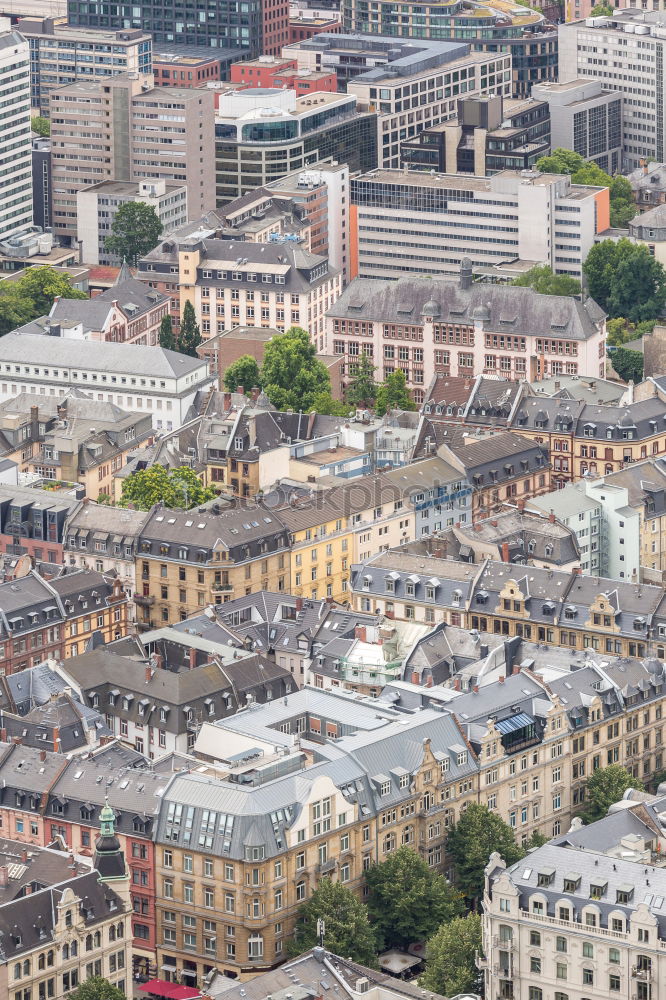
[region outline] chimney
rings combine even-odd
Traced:
[[[5,864],[0,867],[0,889],[6,889],[8,885],[8,868]]]
[[[492,527],[497,527],[498,525],[498,524],[497,520],[493,520],[490,522]]]
[[[243,386],[237,386],[236,389],[236,393],[243,396],[245,391]]]
[[[160,670],[164,668],[164,658],[162,654],[158,653],[153,653],[153,661],[156,669]]]
[[[433,685],[433,681],[432,674],[428,674],[426,678],[426,687],[431,688]]]
[[[192,646],[189,651],[189,670],[196,668],[197,664],[197,650]]]
[[[561,386],[561,384],[559,380],[555,380],[554,384],[554,388],[557,390],[559,390]]]
[[[27,848],[23,847],[21,851],[21,862],[25,864],[28,860],[27,855]]]
[[[498,678],[498,682],[501,684],[504,684],[505,680],[505,679],[504,675],[500,675]]]
[[[514,663],[512,667],[512,674],[515,675],[519,674],[521,669],[519,664],[518,663]]]
[[[42,749],[41,749],[39,754],[39,758],[41,762],[45,762],[47,757],[46,750]]]
[[[39,428],[39,407],[36,405],[30,407],[30,416],[31,432],[33,437],[37,437]]]
[[[524,512],[525,508],[525,501],[522,497],[517,500],[517,508],[520,513]]]
[[[150,664],[145,664],[145,683],[148,684],[152,679],[153,674],[153,670]]]
[[[299,596],[296,600],[296,611],[297,613],[302,611],[303,605],[303,599]]]
[[[444,558],[445,554],[444,547],[440,544],[433,548],[432,552],[433,558]]]
[[[509,546],[508,542],[503,542],[501,545],[501,561],[508,563],[509,561]]]
[[[579,566],[577,566],[573,568],[573,573],[578,576],[582,576],[582,568]]]
[[[251,398],[253,402],[256,402],[261,392],[261,388],[253,385],[250,392]]]
[[[479,689],[478,685],[474,685],[472,689],[473,691],[473,693],[478,694]]]
[[[548,519],[550,523],[555,523],[556,519],[554,511],[551,508]]]
[[[6,728],[2,728],[1,730],[0,728],[0,741],[4,743],[7,743],[7,732]]]
[[[229,411],[231,407],[231,403],[232,395],[230,392],[223,392],[223,411],[225,412]]]
[[[362,625],[355,625],[355,638],[362,642],[366,642],[367,638],[366,627]]]
[[[420,676],[418,672],[419,671],[412,671],[411,678],[411,682],[416,685],[420,685]]]
[[[460,268],[460,276],[459,280],[460,288],[465,290],[471,287],[473,280],[472,264],[470,259],[468,257],[464,257],[461,261]]]
[[[60,748],[60,744],[59,727],[55,726],[53,729],[53,746],[55,752],[59,752]]]
[[[455,677],[454,680],[454,690],[457,691],[461,691],[461,681],[459,677]]]

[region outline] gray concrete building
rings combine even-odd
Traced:
[[[532,99],[547,101],[550,112],[551,149],[564,148],[574,150],[586,160],[592,160],[601,168],[612,175],[622,171],[622,95],[613,89],[604,87],[601,81],[581,78],[563,82],[547,82],[536,84],[532,89]]]

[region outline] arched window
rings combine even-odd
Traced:
[[[20,979],[22,974],[22,967],[21,962],[19,962],[15,964],[14,969],[14,978],[16,979]]]
[[[92,934],[87,934],[85,941],[85,948],[87,952],[93,949],[93,939]]]
[[[75,958],[78,954],[78,944],[76,941],[72,941],[70,947],[70,956]]]
[[[70,956],[70,953],[69,944],[65,943],[63,946],[62,951],[62,956],[63,960],[68,960]]]

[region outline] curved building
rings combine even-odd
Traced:
[[[341,5],[344,31],[416,39],[443,40],[450,39],[468,41],[474,48],[489,52],[511,52],[513,65],[512,96],[529,97],[532,84],[557,79],[557,27],[546,20],[541,12],[508,0],[492,0],[482,3],[471,0],[431,0],[417,5],[407,0],[343,0]]]

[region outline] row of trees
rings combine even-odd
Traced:
[[[600,168],[595,162],[585,161],[583,157],[574,151],[558,147],[550,154],[539,159],[536,164],[536,168],[546,173],[557,173],[570,175],[573,183],[587,185],[608,187],[610,195],[610,223],[612,227],[625,228],[638,211],[633,200],[631,184],[622,176],[612,177]]]
[[[159,332],[159,345],[165,349],[175,351],[193,357],[197,357],[197,349],[202,342],[200,328],[196,320],[196,315],[191,302],[187,301],[184,307],[178,334],[174,331],[171,317],[168,313],[162,319]]]
[[[327,368],[316,356],[316,350],[307,332],[299,327],[291,327],[288,331],[268,342],[261,366],[253,356],[245,355],[229,366],[224,374],[224,385],[228,391],[234,391],[241,385],[246,391],[253,387],[261,387],[275,408],[311,411],[345,417],[351,408],[359,406],[373,407],[378,414],[384,414],[390,409],[414,410],[415,406],[408,389],[404,372],[397,370],[381,383],[376,382],[374,376],[376,370],[371,358],[366,353],[359,356],[343,401],[332,398],[330,377]]]

